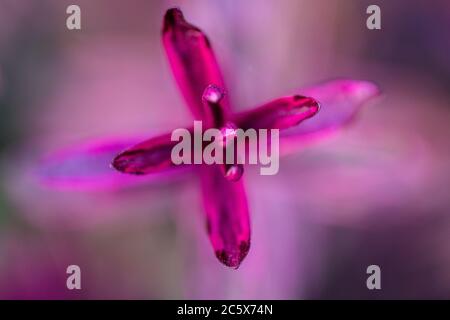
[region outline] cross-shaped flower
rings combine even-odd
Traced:
[[[225,85],[210,42],[200,29],[186,22],[181,11],[177,8],[166,11],[162,32],[163,42],[173,73],[183,96],[195,119],[203,122],[206,128],[214,127],[218,129],[234,128],[280,130],[282,152],[295,150],[298,145],[334,131],[351,120],[361,105],[379,93],[378,88],[370,82],[351,80],[336,80],[302,90],[301,94],[279,98],[252,110],[236,114],[232,112],[225,90]],[[137,175],[163,175],[184,166],[175,165],[171,158],[171,152],[176,142],[171,141],[171,133],[154,137],[129,147],[128,142],[112,143],[68,151],[52,158],[44,165],[42,172],[47,181],[57,185],[93,186],[122,183],[124,178],[112,170],[108,171],[107,160],[113,158],[112,166],[120,172]],[[216,255],[221,262],[230,267],[237,268],[248,253],[250,246],[250,225],[249,210],[243,182],[241,178],[244,170],[242,165],[235,163],[230,165],[204,164],[198,166],[206,216],[207,231]]]

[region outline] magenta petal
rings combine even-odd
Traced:
[[[312,117],[319,111],[319,104],[315,99],[297,95],[293,96],[283,97],[272,101],[252,110],[236,115],[234,120],[240,128],[245,129],[251,128],[258,129],[286,129],[298,125],[303,121]]]
[[[140,139],[113,139],[111,140],[95,142],[60,151],[47,157],[40,165],[37,170],[37,174],[43,183],[52,187],[83,190],[88,189],[101,189],[139,183],[143,181],[131,179],[110,167],[111,160],[117,153]]]
[[[201,181],[203,197],[207,219],[207,231],[217,257],[222,263],[229,267],[238,268],[240,264],[247,254],[250,246],[250,222],[248,206],[242,179],[238,181],[229,181],[223,175],[220,167],[215,165],[201,166]]]
[[[285,130],[280,134],[284,137],[297,137],[302,138],[302,137],[331,132],[350,122],[357,113],[360,107],[380,93],[379,88],[373,83],[366,81],[350,80],[342,79],[340,80],[335,80],[300,90],[300,94],[313,97],[320,103],[321,108],[317,115],[306,121],[299,126]]]
[[[209,85],[215,85],[222,88],[225,88],[221,73],[212,48],[208,39],[200,29],[188,23],[184,18],[182,13],[179,9],[175,8],[167,11],[164,18],[163,33],[163,42],[172,71],[183,95],[194,116],[197,120],[201,120],[205,118],[205,114],[202,104],[202,95],[205,89]],[[226,98],[222,102],[227,109],[228,107]]]
[[[177,141],[171,141],[171,134],[169,133],[151,138],[130,147],[118,154],[116,154],[110,159],[113,159],[112,166],[117,170],[124,173],[139,175],[159,173],[182,166],[183,165],[176,166],[171,159],[171,153],[173,146],[177,144]]]

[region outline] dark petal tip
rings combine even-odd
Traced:
[[[125,172],[126,164],[127,166],[127,160],[121,155],[123,154],[118,154],[113,160],[110,165],[111,167],[120,172]]]
[[[249,242],[245,241],[241,241],[240,245],[239,246],[239,250],[232,252],[228,252],[225,250],[217,250],[215,253],[220,262],[229,267],[236,269],[238,269],[243,260],[247,255],[249,251],[250,246]]]
[[[115,157],[111,163],[111,167],[120,172],[129,174],[142,175],[143,173],[135,166],[135,162],[133,158],[129,156],[133,154],[133,153],[129,151],[124,151]]]
[[[186,22],[185,21],[182,11],[178,8],[172,8],[167,10],[164,17],[163,28],[163,32],[165,32],[174,26],[178,23]]]

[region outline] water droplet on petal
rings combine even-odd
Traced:
[[[224,126],[220,128],[220,131],[223,138],[222,140],[217,142],[221,145],[221,146],[225,148],[236,138],[237,134],[237,128],[235,124],[231,122],[227,122]]]
[[[215,85],[209,85],[204,91],[202,98],[203,99],[208,102],[214,104],[216,104],[222,100],[225,94],[223,89]]]
[[[243,165],[241,164],[234,164],[232,165],[225,165],[225,169],[226,171],[224,177],[229,181],[237,181],[242,177],[244,170]]]
[[[228,138],[230,139],[235,137],[237,133],[237,126],[232,122],[227,122],[224,126],[219,129],[224,137],[224,138]]]

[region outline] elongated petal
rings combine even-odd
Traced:
[[[351,121],[358,112],[360,107],[380,93],[378,87],[371,82],[354,80],[341,79],[327,82],[300,90],[301,94],[312,97],[320,103],[321,109],[318,114],[300,125],[283,131],[281,135],[288,138],[298,138],[303,139],[307,136],[316,136],[335,131]]]
[[[255,129],[285,129],[299,125],[303,121],[312,117],[319,111],[319,104],[315,99],[297,95],[284,97],[272,101],[252,110],[236,115],[234,121],[238,124],[239,128],[246,129],[252,128]]]
[[[111,157],[112,161],[112,166],[117,170],[124,173],[139,175],[158,173],[179,167],[174,164],[171,159],[171,153],[172,149],[178,142],[171,141],[171,134],[169,133],[154,137],[134,145]]]
[[[201,183],[207,221],[207,229],[209,237],[218,259],[227,266],[237,268],[248,253],[250,245],[250,223],[248,206],[244,186],[242,180],[236,181],[229,181],[223,175],[219,166],[213,165],[205,166],[200,167],[201,175]]]
[[[225,88],[221,73],[212,48],[208,39],[200,29],[188,23],[184,18],[182,13],[179,9],[175,8],[167,11],[165,15],[162,35],[163,43],[171,67],[175,78],[186,101],[196,119],[201,120],[205,118],[205,114],[202,103],[202,95],[205,89],[209,85],[215,85],[222,88]],[[225,107],[229,108],[226,97],[222,102]]]
[[[131,139],[114,139],[106,140],[85,144],[60,151],[45,158],[37,169],[37,173],[41,181],[48,186],[67,189],[98,189],[113,188],[131,184],[133,185],[144,181],[122,174],[111,168],[111,160],[122,150],[140,140],[133,138]]]

